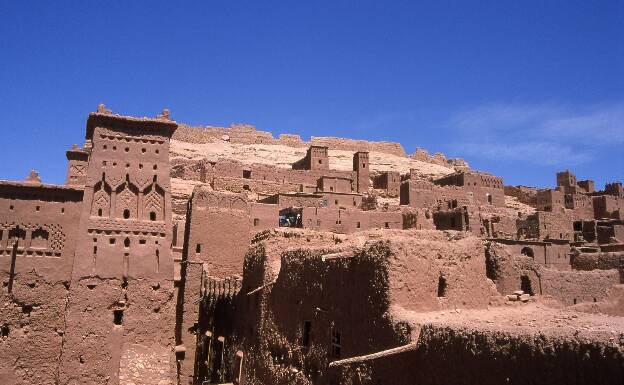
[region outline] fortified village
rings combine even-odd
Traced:
[[[603,189],[567,170],[557,173],[550,189],[505,185],[503,178],[471,169],[466,162],[419,150],[408,156],[400,144],[314,136],[307,142],[295,135],[273,136],[247,125],[191,127],[174,122],[166,109],[154,119],[116,115],[102,105],[87,118],[85,143],[67,150],[67,179],[64,185],[45,184],[34,170],[22,181],[0,181],[0,280],[3,286],[0,313],[0,384],[268,384],[375,385],[390,384],[624,384],[624,189],[621,182],[607,183]]]

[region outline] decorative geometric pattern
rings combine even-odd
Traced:
[[[12,229],[19,228],[24,230],[33,232],[40,231],[47,233],[48,239],[47,245],[48,245],[47,249],[59,253],[63,250],[66,239],[66,236],[61,225],[59,224],[20,223],[10,222],[0,223],[0,230],[2,230],[8,234]],[[3,239],[2,244],[4,246],[7,239]],[[6,246],[10,248],[10,245]]]
[[[99,130],[100,137],[103,139],[115,140],[129,142],[136,142],[148,144],[151,143],[156,144],[160,144],[165,143],[165,137],[158,135],[142,134],[140,130],[136,130],[136,134],[132,136],[132,131],[135,131],[130,127],[128,127],[124,130],[128,132],[126,134],[122,134],[118,131],[114,131],[106,128],[100,127]]]
[[[148,193],[144,197],[144,203],[145,213],[155,212],[160,221],[164,218],[163,212],[164,210],[164,196],[161,194],[157,185],[153,185]]]
[[[147,233],[165,233],[165,226],[163,223],[139,221],[135,220],[129,220],[102,218],[90,218],[87,229],[97,231],[125,231]]]

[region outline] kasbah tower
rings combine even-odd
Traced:
[[[165,119],[145,119],[119,118],[104,112],[89,114],[86,141],[90,156],[84,172],[84,197],[71,280],[70,299],[66,316],[66,332],[61,360],[68,363],[60,369],[60,380],[70,382],[72,378],[81,379],[92,378],[94,384],[107,377],[124,379],[133,368],[120,366],[120,362],[133,362],[132,357],[150,356],[149,362],[159,363],[151,372],[156,384],[161,370],[160,379],[167,380],[173,368],[170,352],[174,337],[173,262],[171,255],[172,231],[170,179],[169,174],[169,141],[177,124]],[[115,326],[111,327],[111,318]]]

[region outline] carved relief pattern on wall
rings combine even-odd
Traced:
[[[119,131],[101,127],[99,129],[100,138],[105,139],[122,141],[129,142],[136,142],[148,144],[148,143],[155,144],[161,144],[165,142],[165,137],[161,135],[146,134],[142,133],[142,129],[134,129],[129,126],[123,129],[124,133],[120,133]]]
[[[153,222],[148,222],[133,220],[129,220],[102,218],[90,218],[88,225],[88,230],[99,230],[108,232],[111,231],[127,231],[141,233],[165,233],[165,226],[163,223]]]
[[[153,220],[157,220],[161,221],[164,220],[164,191],[156,183],[147,189],[144,198],[144,212],[148,215],[153,212],[157,217]]]
[[[66,236],[63,230],[62,225],[54,223],[50,224],[5,222],[0,224],[0,231],[2,231],[2,238],[0,241],[0,246],[7,249],[12,247],[14,241],[18,239],[18,247],[27,247],[31,249],[35,249],[51,251],[55,253],[60,253],[65,246]]]

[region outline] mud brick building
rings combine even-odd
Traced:
[[[0,314],[0,384],[302,384],[377,384],[622,383],[624,355],[624,190],[620,182],[609,183],[599,191],[590,179],[579,181],[569,169],[556,174],[556,186],[542,190],[528,186],[505,186],[502,177],[471,169],[465,161],[419,150],[408,156],[400,144],[328,137],[274,136],[248,125],[190,127],[172,120],[167,109],[153,118],[117,115],[102,105],[87,117],[84,144],[66,150],[67,176],[63,185],[48,184],[33,170],[24,181],[0,181],[0,278],[3,287]]]

